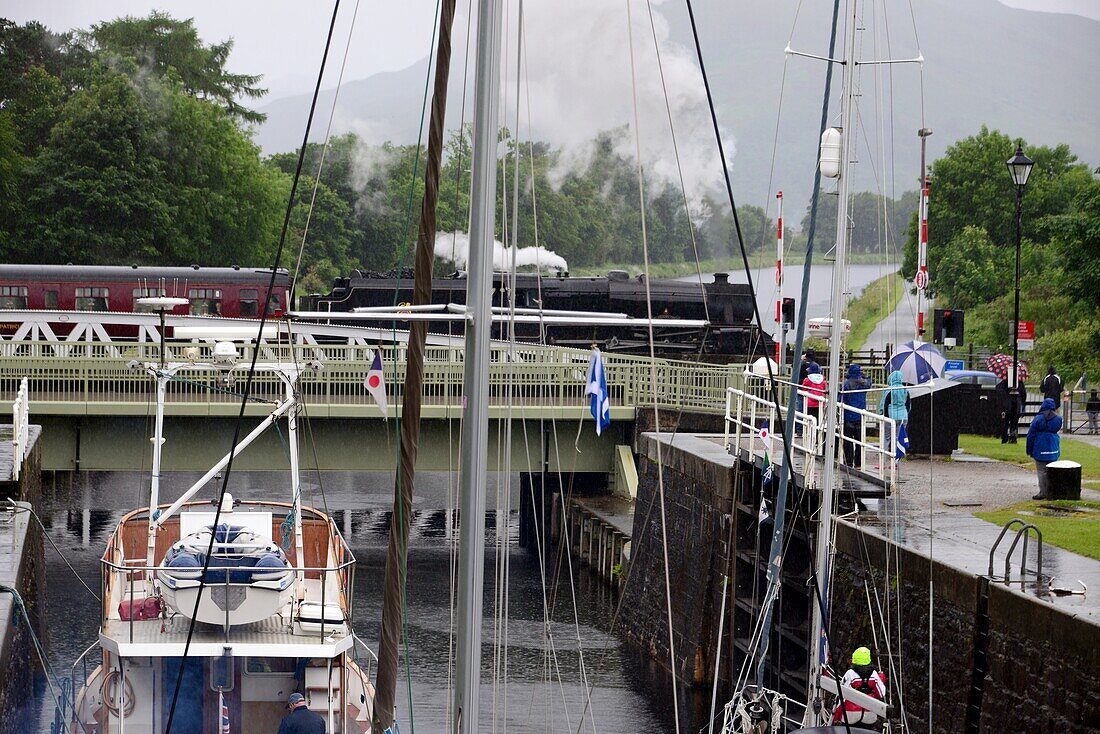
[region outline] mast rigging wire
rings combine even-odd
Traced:
[[[360,2],[356,0],[349,27],[347,40],[340,68],[337,79],[322,148],[317,167],[317,171],[312,189],[311,196],[294,269],[292,275],[292,283],[297,283],[309,228],[321,180],[322,173],[330,144],[332,127],[341,91],[346,65],[355,28]]]
[[[410,727],[413,731],[410,661],[407,618],[407,560],[416,459],[418,455],[427,322],[410,323],[399,442],[400,462],[395,484],[394,509],[388,543],[374,718],[381,729],[389,728],[394,722],[396,677],[399,664],[399,633],[405,648],[406,676],[410,705]],[[443,0],[439,5],[439,19],[429,135],[424,177],[424,192],[414,256],[413,306],[430,304],[432,299],[432,275],[445,111],[451,52],[451,36],[456,0]]]
[[[678,734],[680,730],[676,656],[672,612],[671,586],[668,551],[660,422],[660,413],[658,407],[652,300],[650,285],[650,266],[648,244],[644,175],[641,152],[636,73],[631,6],[631,0],[625,0],[627,21],[636,161],[637,165],[640,220],[645,279],[646,303],[648,321],[650,386],[652,390],[656,441],[656,460],[658,475],[658,493],[660,500],[661,534],[664,565],[665,596],[673,707],[675,730]]]
[[[654,20],[651,0],[646,0],[647,12],[659,74],[672,143],[686,220],[696,264],[696,270],[704,311],[704,320],[710,322],[710,315],[702,273],[697,242],[685,185],[675,128],[660,49]]]
[[[731,207],[735,231],[744,267],[748,277],[757,327],[763,330],[762,321],[751,276],[751,270],[738,215],[715,106],[707,72],[702,54],[697,25],[691,0],[686,0],[697,57],[706,92],[712,124],[718,148],[728,199]],[[821,173],[819,164],[815,169],[814,187],[811,203],[811,225],[808,233],[807,250],[802,287],[802,300],[796,333],[795,354],[800,353],[805,326],[809,283],[808,272],[812,258],[817,207]],[[780,477],[779,500],[776,507],[776,529],[772,543],[781,542],[782,525],[785,517],[785,503],[786,487],[794,466],[790,443],[787,437],[793,434],[794,411],[789,409],[786,424],[782,430],[784,462]],[[821,130],[823,134],[827,121],[829,96],[832,78],[832,64],[827,65],[825,90],[822,108]],[[775,406],[777,415],[781,415],[776,378],[770,363],[766,360],[767,375],[772,401]],[[840,0],[834,0],[833,22],[831,28],[829,58],[834,54]],[[811,560],[811,578],[821,603],[814,564]],[[762,680],[764,659],[762,656],[757,675],[758,682]],[[767,612],[770,618],[771,610]]]
[[[334,0],[331,19],[313,93],[304,133],[280,234],[279,242],[273,260],[267,293],[274,290],[278,265],[283,254],[299,181],[304,163],[309,134],[316,109],[325,67],[331,45],[340,4],[340,0]],[[206,585],[206,578],[217,533],[211,533],[196,596],[194,611],[190,620],[180,666],[177,673],[164,734],[171,734],[175,714],[182,685],[183,674],[197,622],[197,613]],[[245,411],[252,388],[260,349],[256,348],[253,352],[245,387],[234,428],[234,434],[213,519],[213,526],[217,528],[233,464]],[[258,348],[267,321],[268,309],[265,304],[261,311],[256,340]]]

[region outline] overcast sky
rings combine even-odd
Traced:
[[[18,23],[34,19],[57,31],[79,28],[124,15],[146,16],[156,8],[179,18],[193,17],[204,41],[215,42],[232,37],[236,41],[229,68],[238,73],[263,73],[265,85],[271,90],[268,99],[309,91],[315,76],[331,11],[331,4],[296,0],[114,0],[108,3],[83,0],[43,0],[32,2],[23,1],[0,12]],[[428,54],[436,0],[361,0],[344,80],[360,79],[380,71],[403,69]],[[1006,5],[1034,10],[1077,13],[1100,21],[1100,0],[1000,0]],[[341,59],[356,3],[343,2],[334,45],[334,58]],[[334,85],[337,69],[333,65],[329,85]]]

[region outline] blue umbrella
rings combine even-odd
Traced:
[[[903,343],[887,363],[886,367],[887,373],[897,370],[901,371],[905,383],[912,384],[917,384],[925,382],[933,378],[942,376],[946,362],[945,357],[931,344],[925,343],[918,340]]]

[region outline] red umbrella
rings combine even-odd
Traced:
[[[1007,379],[1011,367],[1013,363],[1013,358],[1009,355],[998,353],[989,357],[986,361],[986,365],[987,369],[1003,379]],[[1020,361],[1017,368],[1017,372],[1020,381],[1025,382],[1029,376],[1029,371],[1028,366],[1025,362]]]

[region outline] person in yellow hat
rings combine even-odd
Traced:
[[[886,690],[884,676],[873,667],[870,649],[866,647],[857,647],[852,655],[850,667],[841,680],[841,688],[848,687],[880,700],[885,700]],[[845,699],[843,703],[838,705],[833,718],[833,723],[864,724],[873,724],[878,722],[878,715],[849,700]]]

